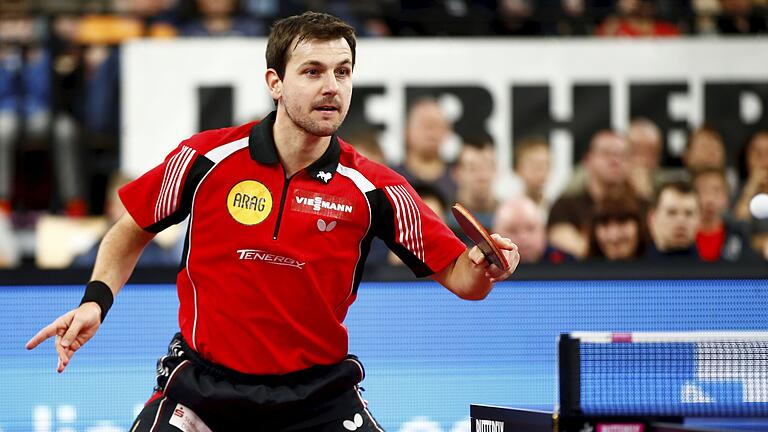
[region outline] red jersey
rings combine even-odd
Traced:
[[[380,237],[419,277],[440,271],[464,251],[466,246],[433,213],[399,174],[358,154],[350,145],[333,135],[326,153],[308,167],[287,178],[278,157],[272,133],[275,112],[261,122],[203,132],[184,141],[158,166],[122,188],[119,194],[128,212],[143,229],[155,233],[190,216],[181,269],[177,276],[180,329],[186,340],[203,358],[246,374],[282,374],[321,364],[341,362],[348,350],[348,333],[342,322],[357,293],[364,263],[374,236]]]

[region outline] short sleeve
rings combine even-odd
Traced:
[[[381,222],[382,226],[378,234],[395,254],[419,277],[431,275],[440,271],[457,258],[467,247],[422,200],[410,185],[405,183],[387,186],[381,188],[384,211]]]
[[[119,195],[127,211],[140,226],[147,231],[157,233],[171,225],[181,222],[186,218],[190,211],[192,190],[190,186],[194,166],[198,155],[196,151],[182,143],[166,157],[164,161],[135,180],[122,187],[119,191]]]

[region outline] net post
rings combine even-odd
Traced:
[[[564,333],[559,336],[558,345],[559,389],[559,396],[560,414],[564,416],[574,416],[581,415],[580,398],[580,364],[579,339],[572,338],[569,334]]]

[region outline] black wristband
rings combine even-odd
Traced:
[[[88,283],[83,297],[79,305],[89,302],[95,302],[101,307],[101,322],[103,322],[107,314],[113,303],[114,296],[110,288],[102,281],[95,280]]]

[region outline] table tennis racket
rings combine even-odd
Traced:
[[[451,210],[455,218],[462,230],[484,255],[487,261],[492,264],[505,271],[509,269],[509,265],[504,254],[498,247],[488,232],[471,213],[462,204],[457,203],[452,206]]]

